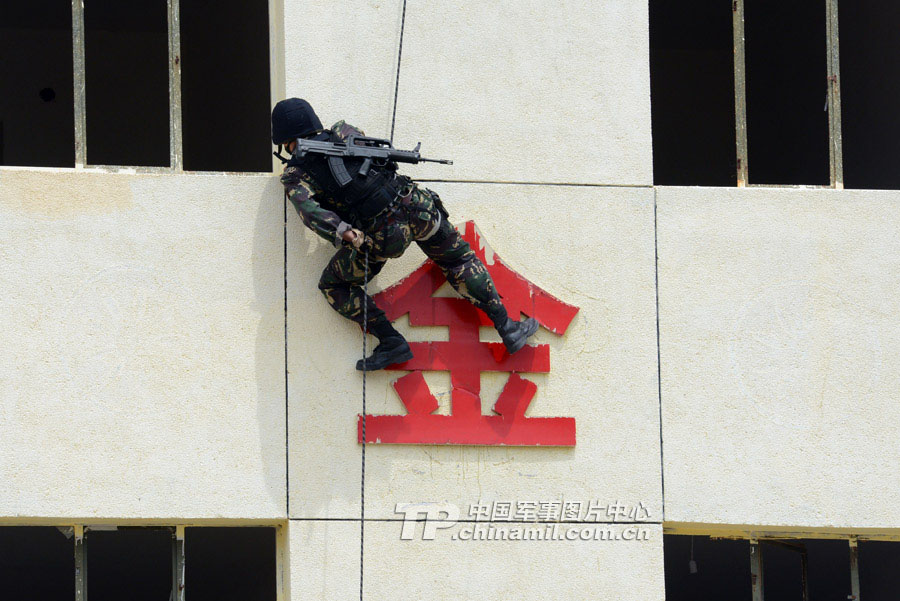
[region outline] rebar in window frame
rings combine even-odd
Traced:
[[[181,88],[179,0],[167,0],[168,58],[169,82],[169,129],[170,163],[169,167],[158,167],[144,166],[137,167],[121,166],[107,166],[114,169],[118,167],[141,172],[183,172],[183,164]],[[87,165],[86,114],[86,85],[84,6],[83,0],[72,0],[73,77],[74,87],[75,159],[75,169],[84,169]]]
[[[172,533],[172,574],[173,578],[172,589],[173,593],[171,597],[172,601],[185,601],[185,595],[184,591],[185,587],[184,573],[185,567],[184,542],[184,526],[180,525],[175,527]]]
[[[831,186],[837,189],[843,189],[842,146],[841,117],[839,32],[838,19],[838,0],[826,0],[827,62],[827,100],[826,104],[829,118],[829,140],[830,178]]]
[[[169,107],[170,170],[181,173],[183,167],[182,121],[181,100],[180,29],[180,5],[179,0],[167,0],[168,16],[168,49],[169,71]]]
[[[74,535],[75,584],[75,597],[76,601],[87,601],[87,561],[84,544],[84,525],[76,525],[73,527]]]
[[[826,92],[826,109],[828,113],[829,139],[830,187],[843,190],[841,114],[840,89],[840,70],[838,14],[838,0],[825,0],[826,7],[826,51],[827,69]],[[744,19],[744,0],[732,0],[733,20],[735,112],[737,167],[737,187],[750,186],[749,179],[748,156],[745,54],[746,50]],[[791,185],[783,186],[762,185],[766,187],[796,187]]]
[[[744,0],[733,0],[732,4],[733,16],[734,68],[735,114],[737,166],[737,187],[745,187],[748,182],[748,169],[747,156],[748,152],[747,135],[746,89],[745,70],[745,45],[744,22]]]
[[[763,571],[762,548],[758,539],[750,539],[750,551],[751,583],[752,601],[764,601],[764,584]]]
[[[847,598],[856,601],[860,601],[860,587],[859,574],[858,551],[858,537],[850,537],[849,541],[850,555],[851,595]]]
[[[74,91],[75,156],[75,169],[83,169],[86,163],[86,111],[85,88],[85,41],[84,18],[84,6],[82,0],[72,0],[72,7],[73,71]]]

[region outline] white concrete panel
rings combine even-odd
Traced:
[[[358,599],[359,591],[360,543],[360,521],[310,520],[290,520],[289,525],[289,554],[291,599],[298,601]]]
[[[362,129],[370,136],[389,137],[393,110],[403,0],[285,0],[284,5],[286,95],[304,98],[310,101],[326,128],[341,118]]]
[[[900,193],[888,192],[764,189],[658,188],[660,326],[666,521],[823,527],[898,527],[900,518],[895,508],[900,500],[900,455],[895,438],[900,427],[899,376],[892,366],[900,351],[900,301],[895,291],[900,287]]]
[[[646,2],[573,0],[554,2],[524,0],[431,2],[410,0],[407,9],[399,82],[395,144],[407,148],[422,140],[425,157],[454,159],[454,166],[424,165],[412,172],[421,178],[497,181],[617,184],[652,184],[652,164],[649,65],[648,7]]]
[[[401,522],[367,522],[365,535],[364,594],[366,598],[423,601],[480,601],[485,599],[566,600],[611,599],[651,601],[664,599],[662,533],[659,524],[630,527],[602,525],[586,527],[589,536],[597,530],[605,530],[609,540],[452,540],[466,524],[438,531],[434,540],[421,540],[421,524],[416,531],[416,540],[400,540]],[[359,595],[359,522],[291,521],[291,587],[293,599],[314,600],[349,599]],[[579,528],[575,534],[581,536],[582,526],[559,525],[559,533]],[[642,540],[626,540],[630,536],[635,536],[640,527]],[[494,529],[510,527],[496,524]]]
[[[541,329],[535,339],[551,346],[551,373],[524,375],[539,385],[528,415],[571,416],[577,420],[577,445],[573,448],[370,445],[366,452],[366,516],[393,519],[396,502],[450,501],[464,508],[477,501],[553,501],[558,499],[646,504],[652,519],[661,519],[654,273],[653,192],[649,189],[444,183],[432,186],[443,198],[455,223],[475,220],[488,244],[506,263],[546,291],[581,309],[562,338]],[[362,378],[353,366],[362,353],[360,329],[330,310],[316,287],[320,272],[334,250],[305,229],[295,213],[290,213],[288,236],[288,336],[291,517],[311,518],[356,518],[359,514],[360,448],[356,441],[356,416],[361,410]],[[390,384],[404,372],[369,373],[367,395],[369,414],[403,414],[403,407]],[[406,276],[425,259],[415,244],[402,258],[389,263],[372,284],[373,293]],[[502,383],[483,376],[483,399],[486,413]],[[426,340],[402,318],[398,325],[411,339]],[[440,378],[434,378],[435,393],[440,393]]]
[[[221,517],[279,517],[285,514],[282,207],[280,185],[272,176],[135,175],[0,169],[0,348],[0,509],[2,516],[186,518]]]

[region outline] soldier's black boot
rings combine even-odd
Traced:
[[[408,343],[402,335],[396,331],[386,318],[382,318],[372,325],[371,332],[379,339],[379,343],[375,348],[370,356],[362,360],[357,361],[356,369],[360,371],[374,371],[383,369],[390,365],[407,361],[413,358],[413,354]]]
[[[528,337],[532,336],[537,330],[539,326],[538,322],[533,318],[529,318],[522,321],[514,321],[507,317],[505,322],[500,324],[496,328],[509,354],[513,354],[523,348]]]

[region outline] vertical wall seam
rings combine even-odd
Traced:
[[[655,288],[656,322],[657,364],[658,392],[659,427],[660,463],[661,494],[662,512],[662,521],[665,522],[665,496],[664,473],[663,420],[662,402],[661,381],[661,362],[660,329],[659,292],[658,259],[658,229],[657,206],[657,189],[654,187],[653,196],[654,238],[654,270]]]
[[[402,50],[405,27],[405,19],[407,3],[407,0],[403,0],[400,34],[398,46],[398,53],[397,64],[395,74],[395,86],[393,104],[391,125],[390,140],[393,141],[395,128],[396,116],[398,97],[400,70],[402,55]]]

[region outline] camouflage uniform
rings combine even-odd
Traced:
[[[414,240],[427,256],[440,266],[450,284],[464,297],[495,320],[506,318],[506,313],[489,273],[453,225],[443,217],[438,195],[413,183],[411,190],[393,210],[384,212],[369,223],[352,223],[371,240],[368,275],[370,279],[379,273],[388,259],[400,256]],[[370,326],[385,316],[383,311],[377,307],[371,297],[365,295],[361,287],[365,278],[365,252],[340,243],[340,235],[350,219],[350,207],[326,196],[310,175],[297,166],[287,166],[281,178],[288,197],[298,212],[305,225],[322,237],[340,248],[323,271],[318,285],[328,302],[338,313],[362,325],[364,300],[368,304],[367,315]],[[331,129],[343,140],[352,133],[363,135],[361,131],[339,120]]]

